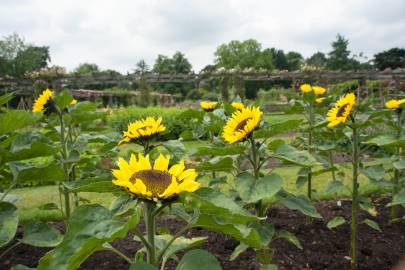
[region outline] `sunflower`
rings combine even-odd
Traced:
[[[349,93],[344,96],[340,97],[340,98],[334,105],[334,107],[329,110],[327,114],[328,127],[333,127],[341,123],[342,123],[346,122],[354,106],[356,101],[356,97],[353,93]]]
[[[301,92],[306,93],[311,92],[312,90],[312,88],[310,84],[304,84],[300,86],[300,88]]]
[[[146,117],[148,118],[138,120],[129,124],[127,130],[123,132],[123,138],[119,144],[136,140],[146,139],[165,131],[166,129],[162,122],[162,118],[160,117],[156,119],[152,117]]]
[[[217,102],[203,101],[202,101],[200,105],[203,110],[209,112],[214,110],[217,105]]]
[[[318,86],[313,86],[312,88],[315,94],[317,95],[321,95],[325,94],[326,90],[325,88]]]
[[[232,101],[231,106],[237,110],[241,110],[245,108],[244,104],[242,103],[237,102],[233,102]]]
[[[404,103],[405,103],[405,99],[400,99],[402,100],[390,100],[385,103],[386,108],[391,109],[400,109],[400,105]]]
[[[194,169],[185,169],[184,161],[169,167],[170,156],[161,155],[156,159],[152,168],[148,155],[144,156],[139,153],[138,158],[132,153],[129,162],[121,158],[120,157],[117,163],[119,169],[113,170],[112,172],[116,179],[112,180],[113,184],[125,188],[131,193],[139,197],[150,200],[168,199],[173,197],[183,191],[194,192],[200,187],[200,183],[195,181],[197,174]]]
[[[231,144],[242,140],[246,138],[259,124],[262,113],[258,107],[248,107],[234,112],[231,117],[226,124],[223,130],[222,136],[224,140]]]
[[[75,99],[73,99],[70,104],[71,105],[73,105],[77,104],[78,101]]]
[[[50,89],[47,89],[43,91],[35,101],[32,110],[34,112],[41,112],[45,110],[47,105],[49,105],[49,103],[52,99],[54,94]]]

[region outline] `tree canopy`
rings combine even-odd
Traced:
[[[391,49],[378,53],[374,55],[374,63],[376,67],[380,70],[383,70],[387,68],[395,69],[398,68],[405,68],[405,49],[403,48],[391,48]]]
[[[189,61],[185,56],[184,54],[178,51],[171,57],[171,58],[167,56],[163,55],[158,55],[157,59],[156,59],[153,67],[153,71],[156,73],[161,74],[187,74],[191,72],[192,70],[192,66]]]

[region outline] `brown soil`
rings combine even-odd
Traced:
[[[309,269],[317,269],[340,270],[349,269],[348,255],[350,232],[349,224],[344,224],[333,230],[329,230],[326,226],[327,221],[338,215],[343,216],[346,220],[350,220],[350,201],[343,201],[340,208],[335,201],[325,201],[316,204],[319,213],[324,217],[324,220],[314,220],[312,225],[307,224],[306,217],[297,212],[282,208],[272,208],[268,213],[268,220],[275,224],[276,229],[286,229],[295,234],[302,243],[303,251],[282,240],[276,240],[271,244],[275,251],[274,263],[278,264],[280,270]],[[379,270],[390,269],[401,260],[405,260],[405,219],[393,225],[388,222],[389,210],[383,202],[377,205],[378,216],[374,217],[362,212],[359,219],[369,218],[378,222],[383,232],[381,233],[364,224],[359,224],[359,269],[366,270]],[[187,236],[208,236],[208,240],[201,247],[211,252],[219,259],[224,270],[255,270],[260,268],[255,256],[255,252],[250,249],[243,253],[234,261],[229,261],[229,256],[239,243],[230,237],[196,228],[188,231]],[[11,265],[21,264],[35,268],[38,261],[48,249],[20,245],[0,261],[0,269],[10,269]],[[127,263],[114,254],[103,251],[92,255],[81,265],[80,269],[96,269],[101,270],[128,269]],[[114,241],[113,245],[126,254],[133,254],[140,246],[132,241],[132,234],[127,237]],[[185,224],[171,218],[158,221],[158,227],[166,227],[171,231],[177,230]],[[166,269],[174,269],[176,263],[170,260]],[[60,222],[54,226],[63,230],[63,226]],[[400,214],[405,216],[405,209],[401,209]],[[20,228],[19,237],[24,232]],[[141,223],[140,230],[144,229]],[[398,270],[403,269],[400,265]]]

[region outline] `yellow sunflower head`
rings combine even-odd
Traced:
[[[244,104],[242,103],[237,102],[233,102],[232,101],[231,106],[237,110],[241,110],[245,108]]]
[[[402,100],[390,100],[385,103],[386,108],[391,109],[400,109],[400,105],[404,103],[405,103],[405,99],[400,99]]]
[[[319,104],[321,104],[325,99],[325,97],[320,97],[322,98],[316,98],[315,102]]]
[[[148,118],[138,120],[129,124],[127,130],[123,132],[123,138],[119,144],[133,141],[147,139],[153,136],[163,132],[167,129],[165,127],[162,123],[162,118],[160,117],[156,119],[152,117],[146,117]]]
[[[302,84],[300,87],[301,92],[306,93],[311,92],[312,90],[312,88],[310,84]]]
[[[49,89],[47,89],[43,91],[35,101],[32,110],[34,112],[41,112],[45,110],[47,105],[49,105],[49,104],[53,97],[54,93]]]
[[[231,144],[235,143],[244,139],[250,134],[252,133],[255,128],[259,125],[262,113],[258,107],[248,107],[234,112],[224,127],[223,131],[222,136],[224,140]]]
[[[75,99],[73,99],[70,104],[71,105],[73,105],[77,104],[78,101]]]
[[[326,90],[325,88],[318,86],[313,86],[313,88],[312,86],[313,90],[316,95],[321,95],[325,94]]]
[[[328,112],[327,115],[328,127],[333,127],[342,123],[346,122],[354,106],[356,101],[356,97],[352,92],[341,97]]]
[[[152,167],[148,156],[138,155],[138,158],[132,153],[129,162],[121,158],[120,157],[117,163],[119,169],[113,170],[112,172],[115,178],[112,182],[115,185],[125,188],[131,193],[138,197],[150,200],[163,200],[172,198],[183,191],[194,192],[200,187],[200,183],[195,181],[197,174],[194,169],[185,169],[184,161],[174,165],[169,168],[170,157],[161,154],[155,161]]]
[[[206,111],[213,111],[216,107],[218,103],[219,102],[203,101],[202,101],[200,105],[203,110]]]

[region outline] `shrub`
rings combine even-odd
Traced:
[[[146,108],[132,107],[128,107],[115,110],[107,119],[108,124],[115,130],[121,133],[122,132],[127,129],[127,125],[131,122],[149,116],[159,117],[161,116],[166,127],[166,132],[160,137],[164,140],[177,139],[183,131],[192,129],[189,122],[185,120],[179,118],[179,115],[185,110],[173,107],[169,108],[161,107],[150,107]]]

